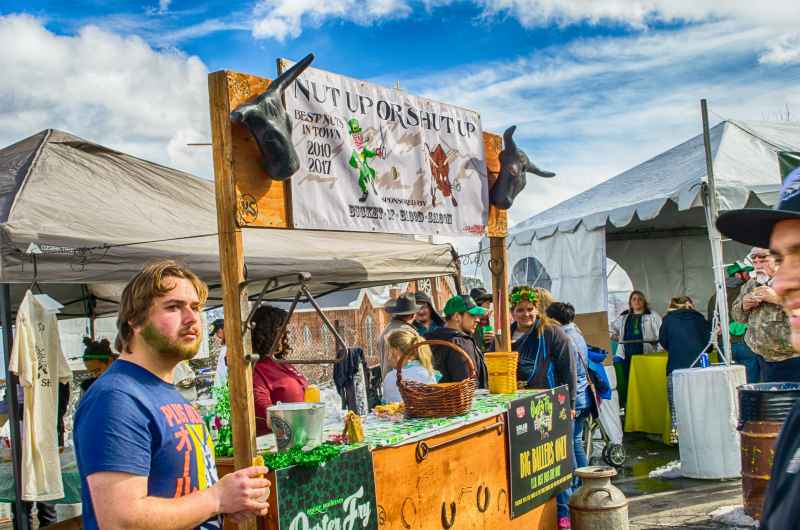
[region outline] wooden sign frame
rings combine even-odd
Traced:
[[[208,75],[219,248],[229,372],[234,460],[236,469],[251,466],[256,453],[254,408],[251,365],[247,359],[251,356],[249,330],[242,328],[247,316],[249,301],[245,278],[242,228],[272,228],[293,229],[290,181],[280,182],[271,180],[261,164],[261,153],[245,125],[231,123],[230,115],[240,104],[250,101],[266,90],[271,80],[233,71],[217,71]],[[487,233],[490,239],[492,252],[491,267],[499,350],[509,351],[510,323],[507,304],[508,267],[506,255],[507,213],[490,206]],[[490,188],[494,183],[500,170],[499,155],[502,149],[502,137],[484,132],[484,149]],[[240,524],[240,528],[255,529],[255,520]]]

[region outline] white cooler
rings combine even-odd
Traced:
[[[737,430],[738,408],[737,387],[746,384],[746,371],[742,365],[731,365],[677,370],[673,371],[673,386],[678,428],[681,468],[682,476],[699,479],[714,479],[737,478],[741,476],[740,436]]]

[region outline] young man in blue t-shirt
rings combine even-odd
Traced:
[[[116,348],[122,355],[91,387],[81,401],[75,416],[74,440],[81,478],[84,528],[88,530],[103,528],[145,528],[157,530],[222,528],[220,516],[225,513],[238,522],[253,516],[267,514],[269,483],[264,477],[268,469],[256,466],[243,469],[217,480],[212,443],[203,420],[196,411],[178,392],[172,382],[172,371],[179,362],[194,357],[199,348],[202,327],[199,313],[207,295],[207,287],[194,273],[169,259],[149,265],[132,279],[123,292],[120,304]]]

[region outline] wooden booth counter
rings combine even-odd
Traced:
[[[572,451],[566,387],[545,391],[523,391],[513,395],[478,395],[469,414],[455,418],[437,419],[406,419],[369,416],[364,418],[366,445],[347,450],[338,457],[342,476],[332,474],[332,469],[299,471],[299,466],[290,469],[279,482],[274,471],[269,474],[273,484],[270,515],[258,524],[260,528],[271,530],[334,528],[339,526],[317,526],[312,516],[300,515],[308,524],[289,525],[296,519],[295,512],[278,515],[278,505],[311,514],[328,511],[328,518],[346,520],[347,497],[360,489],[359,484],[367,484],[366,493],[359,501],[366,501],[374,484],[375,511],[369,525],[354,524],[352,529],[375,528],[396,530],[505,529],[550,530],[556,527],[555,494],[571,480]],[[319,496],[303,505],[304,488],[320,488],[332,488],[329,496]],[[222,476],[233,469],[232,459],[218,459],[218,470]],[[373,479],[359,481],[352,470],[356,468]],[[281,494],[291,498],[291,502],[277,499]],[[280,490],[282,484],[297,491]]]

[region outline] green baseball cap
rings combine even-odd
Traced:
[[[755,269],[751,266],[746,264],[738,261],[726,266],[725,270],[727,277],[731,277],[738,273],[743,272],[751,272]]]
[[[476,304],[472,297],[465,295],[456,295],[449,299],[446,304],[443,311],[446,317],[449,317],[457,313],[468,313],[474,316],[485,316],[488,312],[488,310]]]

